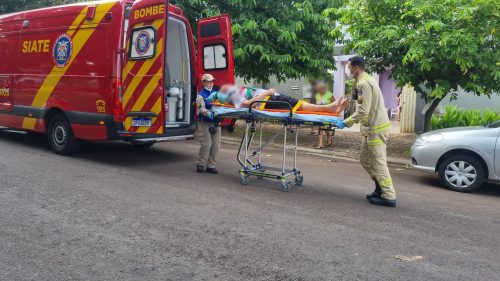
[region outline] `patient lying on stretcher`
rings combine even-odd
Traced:
[[[326,105],[322,105],[312,104],[305,101],[299,100],[283,94],[279,94],[273,89],[268,90],[244,87],[239,88],[233,85],[223,85],[220,89],[220,91],[212,94],[207,98],[207,101],[232,105],[237,109],[250,107],[253,102],[260,101],[270,101],[281,102],[279,103],[264,103],[264,109],[289,109],[290,107],[296,111],[322,112],[335,114],[337,115],[342,114],[345,109],[349,106],[349,100],[341,98],[334,102]],[[258,103],[254,103],[253,108],[261,105]],[[289,108],[287,104],[291,105]]]

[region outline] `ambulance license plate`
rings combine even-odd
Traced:
[[[135,127],[151,127],[152,123],[152,122],[151,118],[133,118],[132,122],[132,126]]]

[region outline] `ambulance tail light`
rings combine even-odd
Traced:
[[[123,89],[121,79],[117,79],[114,84],[114,94],[115,92],[114,101],[115,105],[113,111],[114,117],[114,121],[117,122],[123,122],[124,119],[123,114],[122,97],[123,93]]]

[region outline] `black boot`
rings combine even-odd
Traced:
[[[199,173],[203,173],[205,170],[204,166],[202,165],[196,165],[196,171]]]
[[[372,198],[380,198],[382,193],[382,192],[381,188],[379,184],[376,180],[374,180],[375,184],[375,189],[373,193],[367,195],[367,199],[370,200]]]
[[[389,207],[396,207],[396,200],[392,200],[386,199],[382,197],[373,197],[369,199],[369,202],[374,205],[384,206]]]

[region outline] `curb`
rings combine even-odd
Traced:
[[[357,162],[360,160],[349,156],[350,155],[344,155],[336,154],[333,152],[325,150],[320,150],[309,148],[299,146],[297,151],[306,153],[312,155],[329,158],[335,159],[339,159],[353,162]],[[388,164],[403,166],[410,166],[411,162],[407,159],[393,158],[388,158],[387,160]],[[241,139],[222,136],[222,142],[230,144],[240,145]],[[268,147],[276,148],[280,147],[276,144],[272,144]]]

